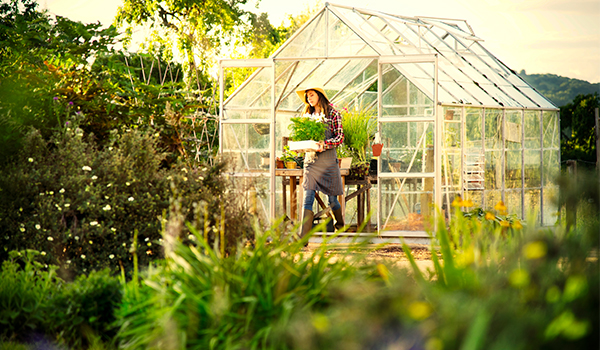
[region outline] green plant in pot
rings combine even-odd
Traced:
[[[284,150],[281,157],[280,158],[284,163],[286,168],[291,169],[295,169],[297,164],[299,166],[298,162],[299,156],[297,152],[289,150],[289,146],[284,146]]]
[[[340,155],[348,155],[352,157],[352,165],[351,172],[358,177],[363,177],[368,174],[369,168],[369,159],[367,155],[367,150],[375,136],[377,130],[377,126],[374,111],[361,108],[353,110],[349,110],[345,108],[341,110],[342,118],[342,122],[344,134],[344,141],[342,146],[338,153]]]

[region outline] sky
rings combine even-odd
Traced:
[[[484,40],[482,45],[509,67],[519,73],[523,68],[528,74],[538,74],[549,73],[596,83],[600,82],[600,0],[594,0],[383,0],[336,0],[331,3],[379,11],[406,16],[420,16],[459,19],[466,20],[478,37]],[[38,0],[40,7],[48,9],[50,13],[86,23],[99,22],[107,25],[111,23],[122,0]],[[257,0],[249,0],[246,9],[256,13],[267,12],[273,25],[279,25],[286,19],[288,14],[297,15],[308,6],[314,6],[316,0],[261,0],[256,8]]]

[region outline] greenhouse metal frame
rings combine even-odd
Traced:
[[[502,200],[511,214],[524,219],[533,208],[539,224],[548,225],[555,223],[557,209],[553,201],[558,191],[555,179],[560,169],[559,118],[558,108],[484,48],[470,26],[463,20],[422,17],[407,17],[328,3],[267,59],[223,59],[219,61],[220,97],[220,152],[231,160],[230,174],[236,179],[241,194],[254,204],[256,215],[268,222],[284,215],[281,196],[284,192],[276,174],[275,157],[281,155],[283,138],[289,135],[290,118],[300,114],[304,105],[295,94],[296,89],[316,85],[323,86],[333,104],[339,108],[372,110],[384,145],[384,153],[378,158],[376,179],[372,193],[378,233],[391,237],[428,237],[421,222],[431,216],[448,215],[456,196],[471,200],[475,206],[491,210]],[[225,75],[248,74],[248,78],[238,87],[231,88],[226,100]],[[347,209],[347,220],[353,217]]]

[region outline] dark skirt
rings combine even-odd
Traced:
[[[336,152],[335,148],[319,153],[316,153],[316,160],[310,164],[305,163],[304,170],[304,178],[302,186],[306,190],[316,190],[330,196],[343,195],[343,190],[340,171]]]

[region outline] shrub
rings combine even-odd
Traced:
[[[193,230],[196,244],[188,246],[175,241],[172,252],[165,257],[165,264],[148,270],[139,286],[135,280],[128,284],[119,313],[119,346],[126,349],[163,348],[167,346],[174,348],[224,349],[231,348],[280,348],[286,341],[281,337],[273,336],[282,332],[278,330],[287,327],[290,317],[300,310],[325,307],[331,302],[330,286],[350,278],[356,271],[349,259],[330,260],[327,255],[327,244],[312,253],[306,254],[300,251],[306,240],[289,244],[277,238],[283,233],[276,227],[259,235],[254,245],[241,246],[235,255],[223,257],[217,248],[213,248],[204,240],[202,232]],[[267,238],[273,238],[273,242],[267,243]]]
[[[48,143],[35,129],[29,133],[24,149],[18,154],[15,161],[0,170],[0,228],[4,250],[0,252],[0,260],[6,260],[8,251],[34,248],[44,252],[44,263],[61,266],[61,274],[77,274],[107,267],[115,271],[121,265],[130,273],[132,265],[130,246],[134,231],[138,231],[139,260],[142,265],[162,256],[160,231],[172,198],[180,198],[181,214],[186,221],[205,222],[210,228],[222,214],[226,217],[228,247],[234,247],[240,235],[246,234],[246,211],[239,210],[232,194],[226,194],[227,182],[221,175],[224,163],[195,170],[180,162],[169,168],[162,167],[165,154],[157,148],[157,130],[141,127],[112,132],[110,142],[102,148],[97,145],[92,135],[87,135],[78,127],[83,115],[74,115],[67,121],[65,126],[57,130]]]

